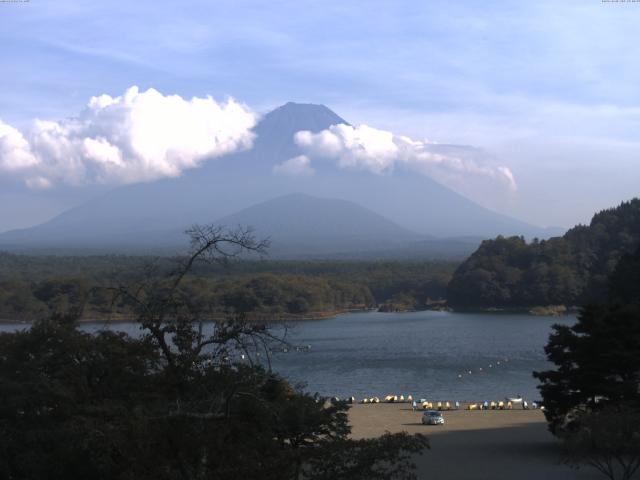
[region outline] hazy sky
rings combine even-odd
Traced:
[[[34,119],[58,120],[79,115],[93,95],[120,95],[132,85],[189,98],[210,95],[223,102],[229,96],[260,113],[287,101],[324,103],[353,124],[365,124],[415,138],[478,147],[513,173],[518,188],[507,197],[485,190],[477,202],[535,224],[568,226],[588,220],[594,211],[640,194],[640,60],[637,47],[640,42],[640,3],[615,3],[598,0],[470,1],[211,1],[163,2],[33,0],[21,3],[0,3],[0,120],[18,131],[29,129]],[[24,179],[5,169],[0,171],[0,231],[35,223],[110,187],[109,183],[39,189],[25,186]]]

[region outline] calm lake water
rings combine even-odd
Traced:
[[[500,399],[507,395],[521,394],[530,400],[540,398],[531,371],[549,368],[543,350],[554,323],[573,324],[576,317],[536,317],[527,315],[486,313],[468,314],[441,312],[386,313],[370,312],[339,316],[333,319],[297,324],[291,333],[295,343],[312,345],[310,352],[295,352],[277,355],[274,360],[274,368],[293,381],[306,381],[308,390],[326,395],[351,396],[383,396],[389,394],[410,394],[431,399],[471,400]]]
[[[293,345],[310,346],[309,350],[275,354],[272,361],[273,369],[294,382],[306,382],[306,390],[328,396],[384,396],[388,394],[410,394],[431,399],[474,401],[490,400],[520,394],[529,399],[540,398],[531,371],[549,368],[543,350],[554,323],[573,324],[576,317],[539,317],[517,314],[428,312],[394,313],[365,312],[348,314],[325,320],[298,322],[289,327],[288,339]],[[136,324],[114,324],[110,326],[134,334],[139,330]],[[25,325],[0,325],[0,331],[14,330]],[[96,330],[105,326],[97,323],[82,326],[88,330]]]

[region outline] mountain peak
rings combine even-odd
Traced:
[[[295,134],[300,131],[307,130],[316,133],[329,128],[331,125],[348,123],[325,105],[288,102],[265,115],[253,130],[257,135],[254,146],[254,151],[262,152],[262,157],[266,152],[268,157],[278,163],[300,154],[300,150],[294,141]],[[260,159],[259,164],[264,165],[264,159]],[[272,163],[267,167],[271,169]]]
[[[302,115],[329,115],[342,122],[346,122],[329,108],[325,104],[303,103],[299,103],[290,101],[274,109],[271,113],[287,114]]]
[[[309,130],[315,132],[321,131],[333,125],[342,123],[346,124],[346,121],[326,106],[321,104],[301,103],[288,102],[265,115],[256,128],[258,135],[271,132],[277,130],[280,134],[284,133],[292,135],[301,130]]]
[[[307,107],[312,108],[317,108],[318,107],[323,108],[327,108],[324,104],[304,103],[290,101],[275,109],[282,109],[303,108]]]

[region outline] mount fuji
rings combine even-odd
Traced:
[[[265,115],[253,130],[256,135],[253,149],[207,162],[199,168],[187,171],[180,177],[120,187],[69,210],[42,224],[0,234],[0,249],[27,251],[65,249],[78,249],[114,252],[180,248],[187,240],[179,233],[194,223],[250,224],[258,233],[272,236],[275,251],[295,251],[300,255],[399,250],[432,244],[435,238],[472,237],[474,242],[500,234],[548,237],[552,232],[487,209],[428,177],[400,171],[387,175],[341,169],[329,161],[314,164],[315,175],[292,177],[275,173],[274,166],[304,153],[294,140],[294,133],[303,130],[318,132],[337,124],[349,124],[324,105],[287,103]]]

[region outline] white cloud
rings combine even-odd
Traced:
[[[450,149],[426,140],[417,141],[405,136],[395,135],[391,132],[370,127],[366,125],[354,126],[339,124],[317,133],[302,131],[295,134],[295,142],[310,155],[333,160],[342,168],[350,168],[368,171],[378,174],[390,173],[396,168],[406,168],[434,178],[443,183],[454,187],[470,177],[496,181],[513,191],[517,188],[513,174],[508,167],[502,166],[495,167],[479,160],[477,155],[469,155],[470,147],[458,147],[453,145]]]
[[[230,99],[222,104],[209,97],[186,100],[176,95],[164,95],[152,88],[142,93],[134,86],[118,97],[103,95],[91,98],[86,108],[75,118],[59,121],[34,121],[31,129],[23,134],[8,125],[0,123],[0,168],[6,171],[21,172],[30,186],[41,189],[45,182],[62,182],[76,185],[95,182],[119,184],[153,180],[164,177],[175,177],[187,169],[198,167],[206,160],[240,150],[251,148],[254,136],[251,130],[256,122],[256,116],[249,108]]]
[[[301,155],[285,161],[273,167],[273,172],[277,174],[292,176],[310,176],[315,174],[315,170],[311,167],[309,158],[305,155]]]
[[[302,147],[306,149],[312,154],[337,160],[339,165],[344,168],[352,168],[368,170],[378,173],[382,173],[393,168],[395,162],[399,157],[399,148],[394,141],[393,133],[362,125],[357,127],[343,124],[339,124],[317,133],[306,131],[298,132],[295,136],[295,141]]]
[[[22,134],[16,129],[4,123],[0,119],[0,170],[7,171],[14,171],[32,167],[36,165],[38,161],[33,154],[28,143]]]

